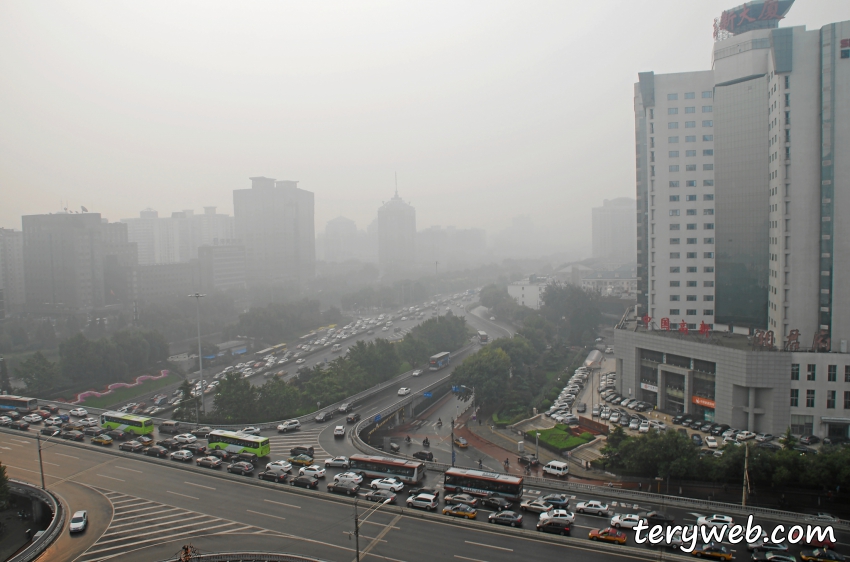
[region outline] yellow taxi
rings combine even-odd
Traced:
[[[589,539],[609,542],[621,544],[625,544],[627,539],[625,533],[613,527],[609,527],[604,529],[594,529],[589,532]]]
[[[705,544],[693,550],[692,555],[697,557],[708,558],[727,561],[732,560],[732,553],[727,550],[725,546],[719,545],[713,543],[711,544]]]
[[[447,505],[443,508],[442,513],[448,515],[460,517],[466,517],[469,519],[475,519],[477,514],[477,510],[465,504],[455,504],[451,505]]]

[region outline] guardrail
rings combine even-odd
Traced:
[[[9,488],[19,494],[33,497],[45,503],[51,509],[53,516],[50,523],[42,535],[37,538],[25,549],[11,558],[7,562],[30,562],[40,555],[58,536],[64,528],[65,512],[60,502],[50,493],[31,484],[17,480],[9,479]]]
[[[240,551],[236,552],[228,552],[204,554],[191,554],[191,561],[216,562],[329,562],[324,559],[310,557],[289,553],[277,553],[263,552]],[[180,558],[174,557],[160,561],[163,562],[178,562]]]

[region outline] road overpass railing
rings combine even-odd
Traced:
[[[8,562],[29,562],[37,558],[57,538],[64,528],[66,515],[62,505],[53,494],[34,485],[19,480],[9,479],[9,489],[16,494],[26,496],[42,502],[51,510],[52,516],[50,524],[30,545],[16,555],[10,558]]]
[[[246,551],[236,551],[232,552],[212,553],[195,553],[191,554],[191,560],[201,562],[329,562],[324,559],[309,557],[291,553],[254,552]],[[160,562],[179,562],[180,557],[171,557]]]

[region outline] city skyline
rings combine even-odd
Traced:
[[[140,11],[128,6],[103,7],[83,3],[45,13],[25,5],[4,5],[0,26],[0,50],[17,55],[0,61],[12,87],[1,94],[5,126],[0,145],[6,156],[0,170],[0,184],[7,193],[27,193],[26,197],[10,197],[0,212],[0,225],[18,229],[21,215],[58,211],[60,199],[76,210],[82,205],[115,221],[147,208],[177,210],[208,205],[232,215],[231,191],[255,174],[297,178],[316,195],[316,225],[343,214],[364,227],[394,187],[393,173],[398,171],[400,192],[418,210],[420,227],[448,224],[497,232],[516,215],[536,215],[539,230],[569,250],[590,229],[590,208],[601,200],[632,195],[631,86],[635,70],[673,72],[708,64],[712,22],[729,3],[715,0],[686,8],[673,1],[652,4],[653,12],[677,16],[676,27],[648,13],[645,6],[597,3],[579,8],[551,3],[533,7],[493,4],[458,7],[436,6],[365,4],[324,11],[271,4],[255,4],[245,21],[213,8],[190,27],[199,12],[189,4],[175,8],[165,24],[155,3]],[[819,25],[850,18],[850,7],[844,2],[797,3],[782,25]],[[603,28],[613,40],[594,57],[572,56]],[[287,37],[261,31],[283,20],[299,23]],[[25,29],[43,29],[39,45],[30,45]],[[221,33],[231,39],[216,46]],[[150,33],[160,38],[158,42],[145,41]],[[247,38],[268,36],[254,44]],[[489,212],[477,212],[485,201]]]

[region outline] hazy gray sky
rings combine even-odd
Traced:
[[[416,205],[419,228],[437,224],[500,230],[517,214],[533,215],[540,230],[564,236],[565,247],[589,244],[590,209],[606,198],[634,196],[633,87],[638,71],[675,72],[710,68],[713,19],[738,0],[653,0],[525,2],[475,1],[316,2],[114,1],[32,2],[5,0],[0,11],[0,226],[20,228],[20,215],[59,211],[61,199],[77,210],[81,204],[115,221],[152,206],[164,217],[174,211],[216,204],[221,212],[232,213],[232,189],[249,187],[248,177],[258,175],[295,180],[316,194],[316,228],[320,233],[328,220],[344,214],[363,228],[375,217],[377,207],[392,195],[397,170],[401,196]],[[805,25],[811,29],[850,18],[849,0],[798,0],[782,25]]]

